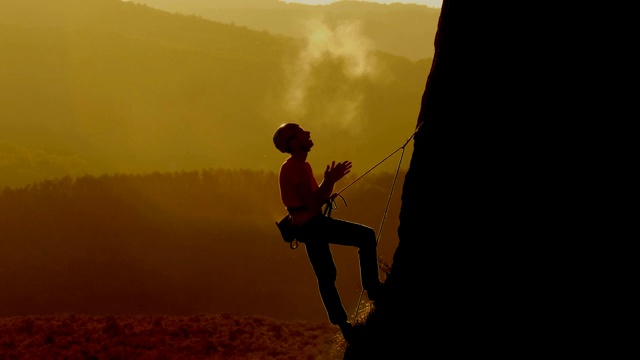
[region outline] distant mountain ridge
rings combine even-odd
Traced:
[[[136,3],[146,4],[152,7],[168,11],[196,15],[211,20],[243,26],[253,29],[299,38],[301,34],[300,25],[305,22],[317,19],[322,19],[330,23],[357,21],[361,23],[365,35],[373,41],[377,50],[416,60],[433,57],[433,41],[428,39],[434,39],[440,12],[440,8],[432,8],[425,5],[397,3],[385,4],[363,1],[339,1],[326,5],[309,5],[272,0],[135,0]]]
[[[313,161],[320,164],[341,158],[354,160],[356,173],[362,173],[403,143],[413,129],[431,59],[412,62],[406,58],[364,49],[334,54],[331,45],[314,54],[306,41],[207,20],[191,15],[174,14],[140,4],[115,0],[5,0],[0,3],[0,148],[0,186],[16,187],[47,178],[69,175],[191,170],[206,168],[242,168],[275,171],[284,158],[271,144],[272,130],[284,121],[298,121],[313,131],[316,144],[327,151],[318,152]],[[379,168],[393,171],[397,164],[390,161]],[[336,42],[344,39],[334,33]]]
[[[251,56],[270,48],[279,47],[277,37],[243,28],[205,20],[194,16],[181,16],[135,3],[125,3],[119,0],[53,0],[49,1],[37,0],[4,0],[0,5],[0,23],[21,26],[88,30],[106,32],[115,32],[138,38],[158,40],[176,46],[198,48],[196,49],[240,54]]]

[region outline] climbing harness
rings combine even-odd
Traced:
[[[289,213],[283,217],[280,221],[276,221],[275,223],[281,234],[284,241],[289,244],[291,249],[295,249],[298,247],[297,232],[291,223],[291,216]]]
[[[325,207],[323,212],[325,216],[330,217],[331,217],[331,211],[337,209],[337,205],[335,202],[335,197],[334,199],[330,199],[325,203]],[[346,207],[347,205],[346,201],[343,196],[337,193],[337,196],[340,196],[345,205]]]

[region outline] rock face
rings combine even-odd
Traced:
[[[391,358],[415,358],[431,355],[506,354],[516,349],[523,353],[543,353],[554,346],[575,310],[571,310],[569,292],[563,287],[564,267],[561,263],[568,247],[557,231],[566,231],[569,225],[558,220],[567,209],[558,196],[563,190],[559,182],[564,173],[556,157],[566,154],[551,141],[555,127],[548,127],[551,106],[535,93],[545,79],[538,76],[541,65],[529,51],[534,45],[530,31],[514,9],[486,3],[445,1],[442,6],[435,46],[435,55],[422,100],[410,166],[403,188],[398,247],[381,296],[368,316],[361,341],[350,344],[345,351],[345,359]],[[544,89],[553,93],[548,83]]]

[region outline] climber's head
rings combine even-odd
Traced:
[[[292,123],[284,123],[276,130],[273,139],[274,144],[277,149],[283,153],[291,153],[291,141],[300,133],[306,133],[298,124]]]

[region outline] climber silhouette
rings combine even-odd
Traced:
[[[308,154],[314,145],[309,132],[294,123],[284,123],[276,130],[273,140],[277,149],[290,155],[280,167],[279,182],[281,199],[291,216],[292,225],[297,228],[298,241],[304,244],[309,259],[317,279],[320,295],[331,323],[339,327],[346,341],[350,342],[356,336],[353,324],[348,321],[348,316],[343,306],[335,283],[337,275],[337,271],[330,248],[330,244],[358,247],[360,272],[363,289],[367,291],[367,297],[374,302],[379,294],[381,287],[378,271],[377,256],[377,243],[375,230],[364,225],[330,217],[322,213],[322,206],[337,196],[333,191],[336,183],[350,172],[352,165],[351,161],[333,162],[326,166],[322,183],[318,185],[311,166],[307,160]]]

